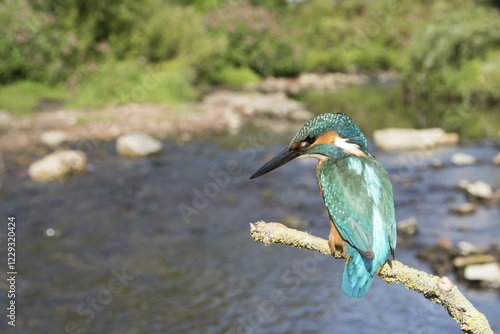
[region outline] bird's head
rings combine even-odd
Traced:
[[[305,124],[294,137],[288,147],[260,168],[250,179],[256,178],[273,170],[298,157],[304,156],[314,157],[320,160],[332,159],[336,161],[348,156],[366,157],[368,153],[367,148],[367,141],[357,125],[345,114],[341,113],[332,114],[327,113],[316,116]]]

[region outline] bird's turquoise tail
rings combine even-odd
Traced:
[[[365,295],[372,283],[376,269],[373,271],[373,261],[362,257],[360,253],[355,249],[351,248],[347,251],[350,257],[345,266],[342,283],[342,290],[348,297],[355,298],[360,298]]]

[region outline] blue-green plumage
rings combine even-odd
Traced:
[[[388,174],[381,164],[368,152],[366,139],[357,126],[346,114],[322,114],[312,119],[302,127],[293,139],[288,148],[271,160],[250,178],[255,178],[272,170],[299,156],[309,156],[318,158],[317,181],[331,220],[331,231],[329,241],[332,252],[341,251],[346,259],[346,264],[343,276],[342,289],[345,294],[351,297],[362,297],[368,290],[378,269],[385,262],[389,252],[393,252],[396,245],[396,233],[392,187]]]
[[[366,158],[362,157],[349,157],[336,161],[330,159],[321,165],[317,175],[318,182],[321,186],[323,196],[330,216],[344,241],[345,254],[348,258],[344,272],[342,289],[349,297],[360,297],[366,293],[378,268],[384,263],[390,250],[395,248],[396,239],[392,187],[390,180],[385,170],[369,153]]]

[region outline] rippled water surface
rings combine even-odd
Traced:
[[[208,143],[200,138],[181,146],[167,140],[163,155],[141,159],[126,159],[116,156],[112,143],[99,144],[88,154],[93,172],[62,182],[37,185],[28,179],[25,166],[15,155],[7,155],[8,174],[1,192],[2,215],[17,214],[18,315],[15,333],[380,333],[458,333],[460,328],[442,307],[435,305],[401,285],[388,285],[377,277],[368,294],[361,300],[347,298],[341,292],[342,261],[315,255],[311,252],[278,245],[265,246],[252,240],[248,233],[249,223],[260,220],[279,221],[289,214],[308,223],[300,229],[325,238],[329,231],[328,219],[315,180],[313,160],[300,159],[256,180],[249,181],[248,177],[270,157],[281,150],[288,140],[289,134],[281,136],[262,133],[258,135],[221,136]],[[497,187],[500,183],[500,171],[490,163],[497,150],[489,142],[463,148],[442,148],[429,152],[377,153],[377,157],[387,168],[394,182],[397,220],[416,216],[421,232],[411,243],[416,247],[398,247],[396,257],[407,265],[429,271],[428,264],[417,261],[415,254],[419,246],[435,244],[440,237],[455,241],[466,240],[483,247],[500,240],[500,214],[498,208],[481,206],[475,215],[465,217],[449,216],[448,209],[451,204],[464,202],[466,197],[454,187],[460,179],[482,180]],[[461,289],[480,311],[486,314],[495,331],[500,331],[500,296],[493,292],[472,290],[460,284]],[[449,163],[449,156],[458,151],[472,153],[480,162],[474,166],[456,167]],[[444,162],[444,168],[437,170],[427,167],[436,156]],[[184,218],[179,209],[180,203],[193,208]],[[0,330],[5,331],[8,325],[2,320]],[[48,229],[54,229],[55,236],[47,236]],[[208,196],[195,196],[204,191]]]

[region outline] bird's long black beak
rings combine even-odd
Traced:
[[[298,150],[292,150],[287,148],[281,152],[269,161],[250,177],[250,179],[253,179],[263,175],[279,167],[296,158],[302,154],[302,152]]]

